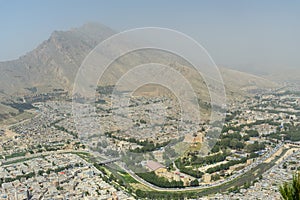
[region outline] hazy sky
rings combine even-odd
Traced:
[[[264,1],[260,0],[246,1],[235,0],[217,1],[212,0],[202,1],[176,1],[172,0],[166,1],[153,0],[149,1],[133,0],[106,1],[62,0],[11,1],[0,0],[0,61],[15,59],[36,47],[40,43],[48,38],[53,30],[66,30],[73,27],[77,27],[87,22],[98,22],[106,25],[118,31],[139,27],[150,26],[168,27],[186,33],[195,39],[207,49],[217,64],[226,66],[260,68],[258,67],[273,68],[300,68],[300,58],[299,54],[300,38],[300,1],[278,1],[274,0]]]

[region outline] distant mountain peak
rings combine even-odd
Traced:
[[[107,30],[111,30],[109,31],[115,32],[114,30],[107,26],[103,24],[96,22],[88,22],[77,28],[73,28],[76,30],[84,30],[82,31],[87,30],[93,30],[102,31],[106,29]]]

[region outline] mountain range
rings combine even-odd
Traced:
[[[0,62],[0,72],[1,76],[0,83],[0,99],[24,95],[34,93],[41,93],[50,92],[56,89],[62,89],[69,92],[72,90],[73,83],[78,69],[85,58],[91,50],[95,48],[97,44],[117,32],[103,25],[92,23],[88,23],[78,28],[74,28],[66,31],[55,31],[51,34],[50,38],[41,43],[37,48],[15,60]],[[264,78],[247,73],[221,67],[220,69],[227,91],[227,95],[231,98],[236,96],[249,94],[250,90],[276,88],[278,84]],[[108,82],[113,82],[124,70],[120,70],[121,66],[128,70],[126,62],[122,61],[121,64],[116,64],[115,68],[118,72],[114,73],[114,78],[108,74],[104,79]],[[179,64],[174,68],[183,68],[188,80],[192,82],[195,78],[190,68],[184,67],[184,64]],[[168,56],[168,64],[175,63],[170,61],[172,57]],[[135,56],[137,60],[142,60],[141,56]],[[130,64],[141,63],[130,60]],[[201,90],[205,87],[198,85]],[[201,84],[199,81],[197,84]]]

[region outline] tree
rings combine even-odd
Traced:
[[[211,151],[212,153],[216,153],[220,151],[220,146],[219,145],[215,145],[212,149]]]
[[[231,140],[230,143],[230,147],[233,149],[240,149],[244,148],[244,144],[237,139],[235,138]]]
[[[212,175],[212,177],[211,177],[213,181],[221,180],[219,179],[221,178],[219,174],[214,174],[216,175]]]
[[[245,141],[249,141],[250,140],[250,136],[248,135],[244,135],[242,139]]]
[[[199,186],[199,182],[196,178],[195,180],[191,181],[190,186]]]
[[[282,185],[279,188],[280,193],[283,199],[286,200],[299,200],[300,198],[300,174],[298,173],[293,176],[293,180],[290,183],[286,182]]]
[[[250,144],[246,146],[247,153],[248,151],[249,153],[259,151],[265,149],[265,144],[263,143],[259,143],[256,141],[252,144]]]
[[[247,130],[246,133],[251,137],[258,137],[259,135],[258,131],[254,130]]]
[[[152,171],[153,172],[140,173],[136,174],[139,176],[143,179],[150,183],[160,187],[169,188],[183,188],[184,186],[183,182],[181,181],[176,181],[174,180],[170,182],[167,178],[158,176]]]

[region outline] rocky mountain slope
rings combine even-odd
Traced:
[[[28,88],[36,87],[39,92],[43,92],[50,91],[54,88],[60,88],[69,90],[78,69],[81,63],[87,54],[100,42],[114,33],[114,31],[104,26],[92,24],[87,24],[79,28],[72,29],[68,31],[54,31],[51,35],[49,39],[40,44],[37,48],[16,60],[4,62],[0,62],[0,70],[1,74],[0,91],[3,95],[21,95],[29,92]]]
[[[1,76],[0,83],[0,97],[15,96],[21,96],[30,93],[41,93],[51,91],[54,89],[63,89],[71,92],[73,82],[78,69],[85,57],[97,44],[115,33],[113,30],[102,25],[90,23],[86,24],[79,28],[75,28],[67,31],[54,31],[51,35],[49,39],[40,44],[37,48],[16,60],[4,62],[0,62],[0,72]],[[266,88],[273,88],[278,86],[270,81],[253,75],[224,68],[220,69],[227,89],[229,97],[236,95],[244,95],[247,91],[252,90]],[[128,65],[133,65],[137,63],[141,63],[142,56],[137,54],[135,56],[136,62],[131,58],[126,60],[126,58],[115,65],[116,72],[109,74],[105,77],[107,83],[118,78],[120,74],[129,69]],[[184,66],[184,64],[174,65],[180,71],[192,82],[199,86],[200,93],[204,87],[202,82],[196,78],[192,70]],[[167,55],[166,64],[174,64],[171,57]]]

